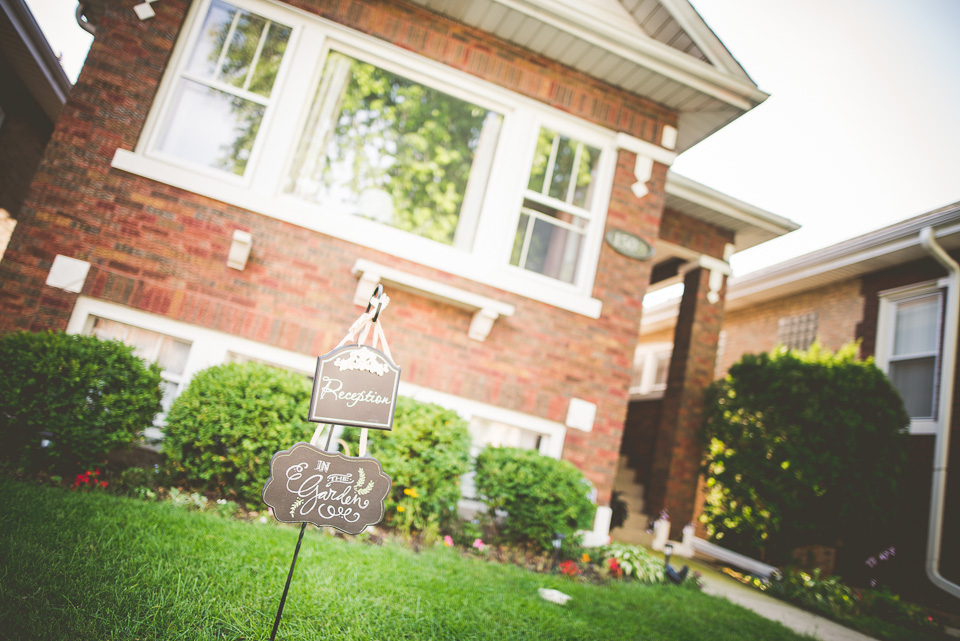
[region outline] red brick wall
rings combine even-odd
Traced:
[[[660,239],[702,254],[717,258],[723,258],[725,245],[734,242],[734,235],[731,231],[707,224],[674,210],[665,209],[660,232]]]
[[[158,17],[142,23],[127,6],[108,7],[80,78],[58,124],[0,272],[1,331],[65,326],[77,296],[43,286],[54,256],[59,253],[89,261],[92,265],[83,294],[307,354],[322,354],[335,345],[359,310],[350,303],[357,283],[349,268],[360,256],[516,305],[515,316],[498,320],[485,343],[468,340],[469,313],[401,291],[390,291],[393,302],[383,321],[394,354],[408,382],[562,422],[571,396],[599,405],[592,433],[569,429],[563,453],[597,485],[602,505],[609,499],[627,407],[630,370],[649,265],[623,257],[603,245],[593,295],[604,302],[602,317],[595,320],[367,249],[239,208],[110,168],[115,149],[134,149],[186,9],[184,1],[167,0],[154,6]],[[434,58],[603,125],[654,141],[662,125],[676,123],[674,114],[468,28],[400,3],[329,2],[298,5]],[[663,204],[666,167],[656,164],[647,197],[638,201],[632,193],[634,154],[620,151],[606,224],[635,232],[651,243],[657,236]],[[250,230],[255,240],[250,262],[242,273],[225,267],[233,229]]]
[[[821,288],[735,310],[726,310],[723,327],[725,342],[718,360],[718,372],[724,373],[745,354],[769,351],[778,344],[778,321],[782,318],[818,312],[818,338],[827,349],[835,349],[854,339],[858,325],[863,317],[864,300],[858,280],[848,280]]]

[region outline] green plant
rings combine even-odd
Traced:
[[[169,498],[171,503],[178,507],[185,507],[190,509],[203,510],[208,506],[208,499],[204,496],[196,492],[184,492],[176,488],[169,489]]]
[[[392,478],[393,486],[385,507],[387,524],[406,534],[416,533],[429,542],[435,539],[440,530],[447,531],[457,519],[456,507],[461,495],[460,479],[469,469],[470,436],[465,421],[455,412],[437,405],[419,402],[407,397],[398,397],[396,406],[393,429],[388,432],[371,430],[368,453],[379,460],[386,474]]]
[[[18,467],[37,469],[53,469],[66,475],[101,461],[108,451],[134,443],[142,429],[151,425],[161,408],[160,369],[154,364],[148,365],[134,355],[131,348],[118,341],[104,341],[93,336],[71,335],[60,332],[13,332],[0,337],[0,458]]]
[[[834,546],[842,543],[874,546],[895,513],[890,507],[898,493],[899,472],[905,460],[905,438],[909,419],[893,386],[871,360],[858,361],[853,343],[833,354],[815,345],[806,353],[781,349],[769,354],[747,355],[730,369],[729,376],[710,387],[705,412],[705,435],[708,445],[704,463],[707,491],[703,519],[712,538],[733,549],[750,554],[765,553],[768,562],[783,563],[795,547],[812,544]]]
[[[161,476],[158,466],[148,467],[130,467],[123,470],[119,475],[113,487],[116,492],[137,498],[152,500],[156,498]]]
[[[274,453],[310,437],[314,426],[306,421],[310,392],[309,381],[301,375],[262,364],[250,362],[225,364],[209,368],[198,373],[174,402],[167,416],[163,449],[168,468],[193,487],[223,494],[231,493],[240,500],[258,503],[262,488],[269,475],[269,464]]]
[[[599,557],[615,579],[621,576],[637,580],[644,583],[664,583],[664,562],[641,547],[617,543],[612,543],[599,549]]]
[[[534,542],[546,550],[552,549],[552,542],[556,533],[564,535],[564,546],[577,545],[575,531],[591,527],[596,507],[588,497],[591,487],[578,469],[570,463],[540,455],[537,451],[512,448],[487,447],[477,458],[476,486],[479,494],[486,503],[489,515],[493,515],[499,510],[508,514],[500,529],[500,533],[507,542],[518,543]]]

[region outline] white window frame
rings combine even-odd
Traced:
[[[615,169],[619,137],[614,132],[467,74],[333,22],[265,0],[228,0],[234,5],[293,28],[271,97],[276,102],[265,114],[243,178],[213,169],[202,169],[156,152],[157,138],[173,98],[173,94],[211,1],[203,0],[192,5],[155,99],[135,150],[118,149],[111,166],[123,170],[361,245],[593,318],[600,316],[602,305],[592,294]],[[494,110],[504,116],[498,144],[472,250],[468,252],[371,221],[353,217],[321,216],[321,207],[281,193],[325,58],[330,49],[344,52],[451,95]],[[595,181],[595,196],[574,283],[567,283],[508,264],[540,126],[601,149]]]
[[[662,398],[669,382],[657,383],[656,378],[659,363],[665,359],[667,363],[667,376],[669,380],[669,362],[672,357],[673,343],[669,342],[656,342],[654,343],[639,343],[635,351],[634,360],[634,373],[639,375],[637,385],[631,387],[629,391],[632,400],[645,400]]]
[[[939,409],[939,399],[943,392],[940,379],[940,363],[942,356],[943,306],[948,283],[945,278],[935,281],[929,281],[895,289],[879,292],[877,336],[876,340],[875,359],[877,366],[889,375],[890,362],[896,359],[892,354],[894,345],[897,309],[900,304],[919,298],[937,295],[939,306],[937,333],[937,347],[935,355],[935,385],[932,405],[935,416],[931,418],[911,418],[910,434],[936,434],[940,423],[936,414]]]

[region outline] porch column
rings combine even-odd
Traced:
[[[705,389],[713,380],[722,317],[726,278],[717,268],[695,267],[684,276],[684,289],[675,330],[674,343],[651,472],[651,485],[648,496],[650,503],[650,519],[654,520],[661,509],[669,510],[672,537],[677,540],[683,527],[693,519],[702,450],[700,434]]]

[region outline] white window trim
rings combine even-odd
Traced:
[[[634,369],[640,371],[640,379],[637,385],[629,389],[631,400],[648,400],[662,398],[668,384],[655,384],[659,356],[665,353],[670,354],[667,358],[669,367],[669,360],[672,355],[673,342],[657,342],[655,343],[640,343],[635,350],[634,361]]]
[[[67,327],[68,334],[83,334],[91,315],[156,332],[191,343],[191,347],[180,382],[181,392],[198,372],[208,367],[228,362],[231,353],[270,363],[311,377],[315,373],[317,358],[283,349],[109,302],[84,296],[79,296]],[[455,411],[468,421],[474,416],[514,426],[543,435],[540,454],[557,459],[561,457],[567,428],[561,423],[441,392],[401,381],[398,393],[423,402],[434,403]],[[309,440],[311,434],[303,434],[303,440]]]
[[[934,281],[929,281],[908,286],[879,292],[878,319],[875,358],[876,365],[885,373],[889,373],[889,367],[894,341],[896,310],[898,303],[912,298],[939,293],[941,309],[944,303],[945,292],[948,285],[948,279],[941,279]],[[929,434],[937,434],[939,427],[938,419],[911,419],[909,432],[916,435]],[[937,409],[936,401],[943,393],[938,366],[936,381],[939,388],[935,390],[934,405]],[[942,356],[942,345],[938,344],[937,364]],[[939,322],[940,328],[938,332],[942,332],[942,318]]]
[[[175,48],[135,151],[118,149],[112,161],[113,167],[434,268],[592,318],[599,318],[603,303],[592,295],[618,151],[624,136],[423,57],[325,19],[264,0],[232,0],[233,4],[291,27],[291,37],[274,88],[276,103],[265,115],[243,179],[211,170],[202,171],[154,152],[162,120],[167,115],[180,72],[209,6],[209,0],[193,4]],[[364,219],[318,215],[319,207],[280,193],[293,151],[292,143],[304,121],[326,52],[332,48],[346,52],[361,51],[363,59],[385,61],[383,66],[419,82],[495,110],[505,115],[500,141],[526,141],[525,154],[517,146],[500,144],[488,184],[512,187],[489,189],[484,204],[473,252],[466,252]],[[569,284],[508,264],[526,184],[516,176],[528,176],[537,133],[541,125],[602,150],[596,177],[596,202],[591,210],[593,217],[584,240],[576,282]],[[278,159],[268,164],[263,158]]]

